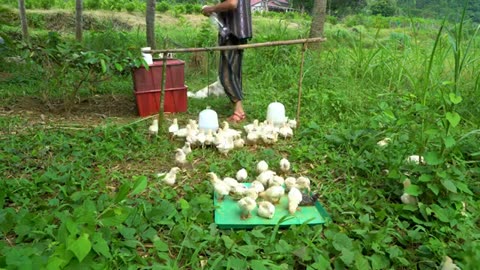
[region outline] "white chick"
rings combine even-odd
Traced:
[[[293,129],[295,129],[297,126],[297,121],[295,119],[292,119],[288,120],[288,125]]]
[[[162,181],[168,185],[172,186],[175,184],[176,180],[176,175],[180,169],[181,168],[176,167],[172,167],[168,173],[158,173],[157,176],[158,177],[160,178],[163,177]]]
[[[442,264],[441,269],[442,270],[461,270],[461,268],[457,266],[449,256],[445,256],[445,258]]]
[[[270,185],[269,184],[273,179],[273,178],[276,174],[275,172],[270,170],[266,170],[258,175],[256,179],[258,181],[264,186],[266,187]]]
[[[265,144],[270,145],[276,143],[278,140],[278,133],[274,132],[276,133],[261,133],[260,137]]]
[[[249,188],[245,191],[244,195],[250,197],[255,200],[258,198],[258,193],[256,189],[255,191],[255,189],[251,187]]]
[[[292,177],[287,177],[284,182],[286,191],[289,191],[291,188],[296,186],[296,178]]]
[[[234,142],[232,137],[227,137],[224,141],[217,145],[217,148],[219,152],[225,155],[227,155],[230,150],[234,149]]]
[[[283,123],[281,127],[280,127],[278,131],[279,135],[285,139],[291,137],[293,137],[293,132],[292,128],[287,124],[289,123]]]
[[[183,145],[182,150],[185,154],[186,155],[187,155],[192,152],[191,145],[189,142],[185,142],[184,147]]]
[[[237,170],[236,177],[236,178],[239,182],[243,182],[248,178],[248,174],[245,168],[243,168],[238,171]]]
[[[410,178],[409,180],[408,178],[404,180],[403,184],[404,188],[404,193],[400,196],[402,203],[407,204],[415,205],[417,203],[417,199],[416,197],[409,194],[405,192],[405,189],[409,187],[411,184]]]
[[[377,145],[381,147],[385,147],[386,146],[390,143],[391,139],[387,137],[388,138],[385,138],[377,142]]]
[[[258,130],[259,126],[259,121],[260,120],[256,119],[250,124],[248,124],[243,127],[245,131],[247,134],[252,132]]]
[[[239,185],[238,181],[233,178],[229,177],[225,177],[223,180],[223,182],[224,182],[232,188],[233,187]]]
[[[242,184],[238,184],[234,186],[231,186],[229,194],[234,200],[238,200],[245,196],[246,193],[248,188]]]
[[[224,196],[228,195],[230,191],[230,186],[218,178],[218,177],[215,173],[211,172],[207,174],[210,178],[210,182],[211,182],[217,195],[217,199],[219,202],[223,200]]]
[[[280,176],[274,175],[271,179],[269,183],[269,186],[283,186],[284,184],[284,178]]]
[[[286,173],[290,171],[291,164],[290,163],[286,158],[282,158],[279,163],[281,172],[285,174]]]
[[[264,191],[265,189],[264,185],[259,181],[256,180],[251,183],[250,188],[254,189],[257,193],[260,193]]]
[[[256,131],[252,131],[248,133],[246,139],[246,143],[250,145],[255,145],[259,139],[260,138],[260,134]]]
[[[235,138],[233,139],[240,138],[241,136],[241,131],[236,130],[229,127],[229,123],[227,121],[223,121],[223,125],[222,130],[224,132],[225,136]]]
[[[176,117],[175,119],[174,117],[173,122],[169,127],[168,130],[170,135],[174,136],[173,135],[179,130],[178,121]]]
[[[263,201],[258,203],[258,208],[257,212],[258,216],[269,219],[273,218],[273,217],[275,213],[275,207],[271,202],[267,201]]]
[[[214,142],[215,138],[213,134],[213,130],[212,129],[208,129],[205,137],[205,145],[210,145],[214,144]]]
[[[302,190],[307,189],[309,193],[310,191],[310,180],[306,177],[301,176],[296,179],[296,187],[300,190]]]
[[[175,160],[177,164],[181,165],[185,165],[187,162],[186,155],[181,148],[177,148],[175,151]]]
[[[181,128],[177,130],[178,131],[174,133],[175,138],[176,137],[185,138],[190,134],[192,129],[190,125],[188,125],[184,128]]]
[[[256,201],[250,197],[244,197],[238,201],[238,204],[242,212],[241,215],[241,219],[245,220],[251,217],[251,212],[257,205]]]
[[[245,140],[241,138],[237,138],[235,139],[234,140],[234,147],[236,148],[240,148],[244,147],[245,144]]]
[[[273,186],[262,192],[259,195],[259,196],[266,200],[267,200],[275,204],[279,203],[279,202],[281,198],[284,194],[285,192],[283,187],[279,186]]]
[[[149,135],[153,135],[154,136],[158,135],[159,128],[158,123],[158,119],[153,119],[153,121],[151,125],[150,125],[148,129]]]
[[[424,158],[422,156],[416,155],[412,155],[410,156],[406,159],[407,163],[422,164],[424,163]]]
[[[292,187],[289,192],[288,195],[288,209],[290,213],[290,214],[294,214],[296,212],[299,205],[302,200],[302,194],[298,188],[294,187]]]
[[[269,167],[266,161],[262,160],[261,161],[257,163],[257,172],[260,173],[261,173],[268,170]]]

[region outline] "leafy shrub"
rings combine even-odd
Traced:
[[[129,2],[125,4],[125,8],[128,12],[132,12],[136,10],[136,4],[133,2]]]
[[[101,8],[102,1],[100,0],[85,0],[84,3],[84,8],[88,10],[96,10]]]
[[[170,5],[166,2],[162,2],[164,1],[157,3],[156,6],[156,10],[159,12],[166,12],[170,9]]]
[[[395,14],[396,10],[396,4],[397,3],[392,0],[376,0],[367,7],[370,9],[372,15],[381,15],[387,17],[392,16]]]
[[[186,10],[184,5],[175,5],[172,11],[173,15],[177,18],[182,16],[181,15],[186,13]]]
[[[338,18],[335,16],[327,15],[326,18],[326,22],[331,23],[329,24],[336,25],[338,22]]]

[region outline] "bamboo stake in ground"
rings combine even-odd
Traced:
[[[305,56],[305,52],[307,48],[307,43],[303,43],[303,45],[301,55],[301,60],[299,76],[299,84],[297,106],[297,115],[296,113],[297,128],[300,124],[300,116],[301,100],[302,92],[303,74],[304,62]]]
[[[162,56],[163,65],[162,67],[162,71],[161,90],[160,94],[159,113],[159,132],[161,131],[164,123],[164,102],[166,83],[166,77],[167,61],[168,57],[167,56],[168,52],[165,52]]]

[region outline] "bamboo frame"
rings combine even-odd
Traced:
[[[287,45],[303,44],[302,48],[298,87],[297,108],[296,119],[298,127],[300,123],[300,112],[302,91],[303,75],[305,53],[308,43],[314,43],[325,42],[326,38],[317,37],[319,38],[313,38],[279,41],[266,42],[262,43],[257,43],[237,45],[222,46],[199,48],[189,48],[171,49],[167,49],[144,51],[146,53],[162,53],[163,55],[161,59],[163,62],[161,89],[160,97],[159,122],[160,128],[163,123],[163,108],[162,104],[163,98],[163,94],[165,90],[166,76],[166,60],[168,60],[167,55],[170,53],[190,53],[194,52],[217,51],[222,51],[240,49],[254,48]]]

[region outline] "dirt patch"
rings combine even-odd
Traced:
[[[85,126],[95,126],[101,124],[108,118],[120,123],[129,122],[138,117],[135,98],[133,95],[97,95],[83,99],[75,104],[67,111],[62,103],[53,101],[46,103],[39,98],[31,97],[27,97],[17,98],[14,103],[6,106],[0,107],[0,115],[7,116],[17,116],[28,119],[32,122],[36,123],[49,122],[54,122],[61,125],[70,125],[81,124]]]

